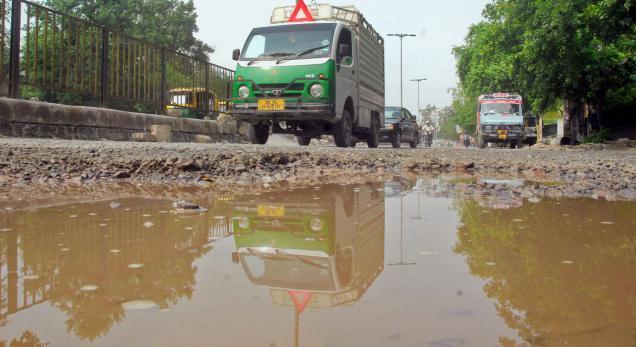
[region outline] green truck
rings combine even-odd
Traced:
[[[385,211],[382,185],[353,187],[332,185],[322,187],[319,191],[311,189],[298,190],[284,194],[279,193],[245,198],[242,202],[234,202],[233,226],[235,243],[237,251],[232,258],[240,263],[248,279],[255,285],[269,287],[273,303],[294,306],[290,293],[299,291],[311,296],[308,307],[325,308],[354,303],[364,294],[384,268],[384,242]]]
[[[237,61],[235,79],[231,81],[231,94],[229,113],[237,119],[248,123],[248,137],[252,144],[266,144],[271,133],[295,135],[300,146],[308,146],[312,139],[325,135],[333,135],[337,147],[353,147],[359,142],[365,142],[372,148],[379,146],[379,132],[384,122],[383,110],[385,101],[384,40],[354,7],[339,7],[328,5],[316,5],[300,23],[296,18],[294,7],[282,7],[274,9],[270,26],[256,28],[252,30],[242,50],[238,49],[233,52],[233,59]]]

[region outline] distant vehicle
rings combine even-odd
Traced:
[[[536,116],[531,114],[526,114],[528,115],[524,115],[524,125],[525,143],[531,146],[536,145],[538,136],[537,125],[537,120]]]
[[[313,138],[318,138],[323,135],[333,135],[337,147],[353,147],[356,143],[365,141],[369,147],[377,147],[379,143],[379,131],[383,123],[384,89],[384,40],[354,6],[340,7],[323,4],[319,4],[300,20],[293,14],[304,8],[284,7],[275,8],[271,20],[271,26],[256,28],[251,31],[242,51],[238,49],[233,52],[233,59],[237,61],[236,79],[231,81],[232,97],[232,108],[229,113],[238,119],[248,123],[248,138],[252,144],[266,144],[271,133],[295,135],[300,145],[307,146]]]
[[[417,148],[421,138],[420,129],[415,116],[412,115],[406,108],[394,107],[386,107],[384,114],[384,126],[380,131],[381,142],[385,142],[391,143],[394,148],[400,148],[402,143],[409,143],[411,148]]]
[[[512,149],[522,147],[525,138],[524,133],[523,99],[519,94],[498,93],[497,94],[481,95],[478,100],[477,123],[477,141],[478,147],[482,149],[487,147],[489,143],[504,144],[508,146]]]
[[[428,121],[424,122],[420,127],[421,131],[422,144],[423,142],[424,146],[429,148],[432,147],[435,129],[431,122],[427,120]]]
[[[197,118],[201,119],[206,118],[216,118],[220,112],[224,111],[225,103],[221,104],[213,92],[203,88],[173,88],[168,93],[168,104],[166,107],[166,115],[174,117]]]

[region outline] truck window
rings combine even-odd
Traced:
[[[338,51],[337,60],[339,63],[342,62],[347,65],[352,64],[343,60],[346,58],[353,58],[353,54],[352,37],[351,31],[345,28],[343,28],[340,34],[337,47]],[[346,54],[341,54],[343,53],[341,50],[346,47]]]

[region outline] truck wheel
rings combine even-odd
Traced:
[[[370,131],[367,136],[367,144],[369,148],[378,148],[380,141],[380,126],[379,122],[377,118],[373,118],[371,122],[371,127]]]
[[[400,148],[401,146],[402,138],[402,134],[399,132],[397,132],[393,137],[391,141],[393,148]]]
[[[296,136],[297,142],[300,146],[309,146],[310,143],[312,139],[311,137]]]
[[[253,124],[249,123],[248,126],[248,131],[247,133],[250,143],[262,145],[266,144],[269,138],[269,134],[270,130],[268,125],[261,123]]]
[[[335,125],[335,129],[333,134],[336,145],[341,148],[346,148],[352,146],[353,138],[352,131],[353,129],[351,116],[347,110],[344,110],[342,119]]]
[[[483,136],[478,136],[478,148],[481,149],[485,149],[487,145],[487,144]]]

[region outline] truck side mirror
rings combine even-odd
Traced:
[[[235,49],[233,52],[232,58],[234,61],[238,61],[240,57],[241,53],[240,49]]]

